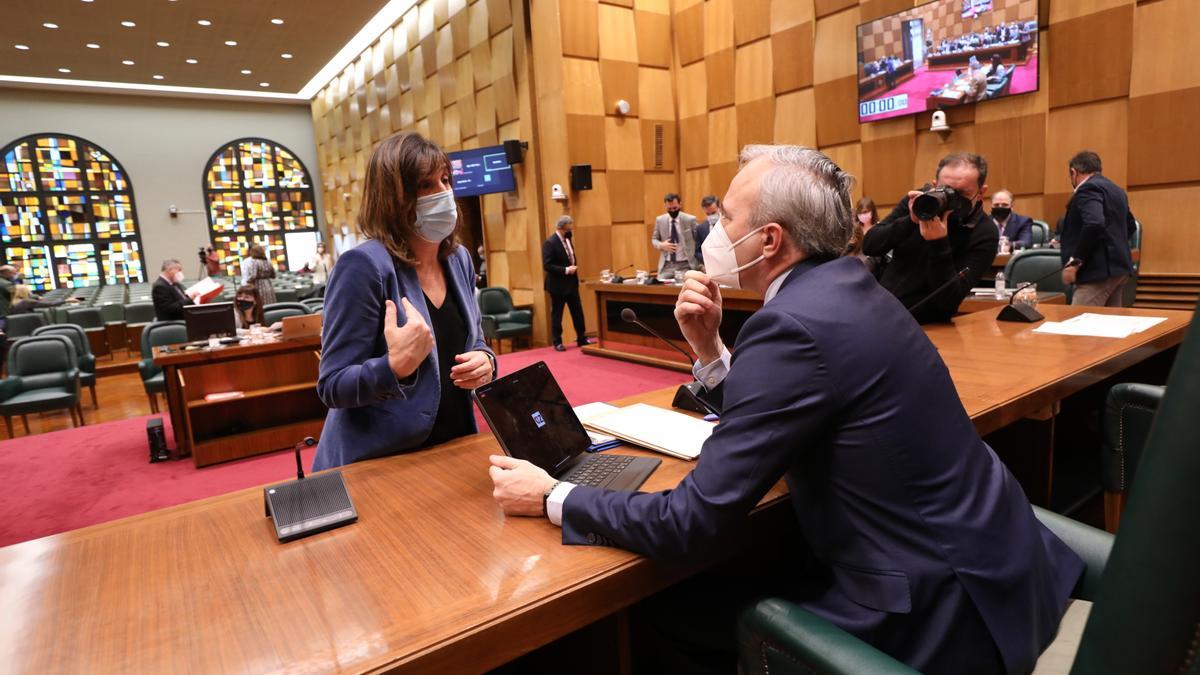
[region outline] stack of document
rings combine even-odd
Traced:
[[[584,425],[591,442],[588,452],[597,452],[609,449],[620,445],[622,441],[614,436],[600,433],[586,428],[588,419],[617,410],[617,407],[607,403],[596,402],[573,407],[573,409],[577,416]]]
[[[1037,333],[1080,336],[1123,338],[1146,330],[1166,320],[1166,317],[1120,316],[1091,313],[1085,313],[1061,322],[1045,322],[1033,331]]]
[[[715,424],[673,411],[645,404],[635,404],[622,408],[614,408],[608,411],[593,409],[585,411],[588,415],[579,417],[587,429],[612,436],[630,443],[674,457],[691,461],[699,456],[702,446],[711,434]]]

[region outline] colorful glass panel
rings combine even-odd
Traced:
[[[53,276],[50,265],[49,247],[44,245],[38,246],[14,246],[6,247],[4,252],[6,263],[17,268],[21,277],[25,280],[25,284],[30,286],[35,290],[41,291],[55,288]]]
[[[210,221],[213,232],[233,232],[243,229],[242,225],[245,221],[245,211],[241,192],[227,192],[210,195]]]
[[[279,188],[305,188],[310,187],[306,172],[300,162],[286,150],[276,145],[275,151]]]
[[[53,195],[46,198],[46,208],[50,237],[55,240],[67,240],[86,239],[90,238],[91,230],[88,220],[87,207],[84,195]]]
[[[88,185],[91,190],[110,192],[123,191],[128,190],[128,183],[120,166],[104,153],[93,148],[88,151],[88,158],[86,172]]]
[[[306,191],[284,191],[279,194],[281,199],[280,210],[283,219],[284,229],[289,230],[301,230],[312,229],[316,227],[313,204],[309,195]]]
[[[276,216],[279,209],[278,204],[273,195],[258,192],[246,193],[246,205],[249,228],[253,231],[276,231],[280,229],[280,225]]]
[[[0,233],[0,239],[5,243],[32,243],[44,240],[45,233],[41,217],[41,207],[39,198],[35,196],[15,195],[0,195],[0,217],[3,221]]]
[[[138,243],[134,241],[114,241],[106,244],[100,253],[106,284],[119,284],[139,282],[144,282],[145,278]]]
[[[279,234],[244,234],[240,235],[225,235],[213,237],[213,245],[214,251],[224,270],[224,273],[234,277],[240,278],[240,261],[249,255],[249,247],[253,244],[257,243],[264,246],[267,257],[278,269],[285,269],[286,261],[286,247],[283,237]]]
[[[53,253],[58,281],[61,287],[84,287],[98,284],[100,279],[99,268],[96,258],[95,246],[89,242],[82,244],[58,244],[53,247]]]
[[[50,137],[36,138],[36,157],[43,190],[63,191],[67,190],[78,191],[85,189],[83,180],[82,161],[79,145],[72,138]]]
[[[256,188],[270,188],[275,187],[275,170],[272,159],[272,150],[270,145],[264,142],[248,141],[239,144],[240,163],[243,177],[243,187],[247,189]]]
[[[206,188],[216,190],[235,189],[239,188],[237,172],[237,159],[235,147],[229,146],[215,157],[208,170],[206,181]]]
[[[97,195],[92,196],[92,208],[95,224],[96,236],[102,239],[133,237],[137,235],[137,230],[130,198],[128,195],[118,195],[109,196]]]
[[[3,164],[0,168],[0,192],[24,192],[35,191],[37,187],[28,143],[21,143],[5,154]]]

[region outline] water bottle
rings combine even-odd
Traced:
[[[997,272],[994,284],[994,295],[997,300],[1002,300],[1005,298],[1006,284],[1003,272]]]

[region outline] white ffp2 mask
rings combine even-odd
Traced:
[[[428,241],[437,243],[442,241],[452,234],[457,224],[458,218],[457,208],[452,190],[446,190],[418,198],[416,202],[416,218],[415,225],[419,236]]]
[[[731,242],[722,222],[718,222],[701,246],[702,250],[706,273],[715,281],[735,289],[741,289],[739,273],[761,262],[766,257],[760,254],[757,258],[741,266],[737,265],[735,248],[762,228],[756,228],[735,242]]]

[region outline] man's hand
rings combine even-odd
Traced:
[[[664,241],[660,243],[660,249],[669,253],[677,253],[679,248],[678,244],[668,241]]]
[[[930,241],[947,238],[948,234],[948,229],[946,224],[946,220],[949,212],[939,217],[929,220],[919,220],[918,222],[921,236],[927,241]]]
[[[1070,266],[1063,269],[1062,274],[1062,281],[1065,286],[1075,285],[1076,281],[1078,266]]]
[[[387,354],[389,365],[394,374],[399,378],[405,378],[414,373],[431,351],[434,345],[433,334],[419,312],[406,298],[401,298],[407,320],[404,326],[398,326],[397,307],[391,300],[385,301],[384,336],[387,346]]]
[[[683,285],[678,296],[674,314],[683,335],[699,358],[702,364],[706,365],[719,357],[722,345],[718,331],[722,317],[722,301],[718,285],[707,275],[698,271],[690,270],[685,273]]]
[[[506,515],[523,516],[543,516],[543,497],[556,481],[544,470],[525,460],[521,460],[502,455],[491,455],[489,472],[494,484],[493,496]]]
[[[457,355],[455,357],[457,364],[450,369],[450,376],[455,386],[464,389],[470,390],[492,381],[494,374],[490,359],[487,353],[480,350]]]
[[[572,265],[565,268],[565,274],[570,275],[576,274],[577,270],[577,265]]]

